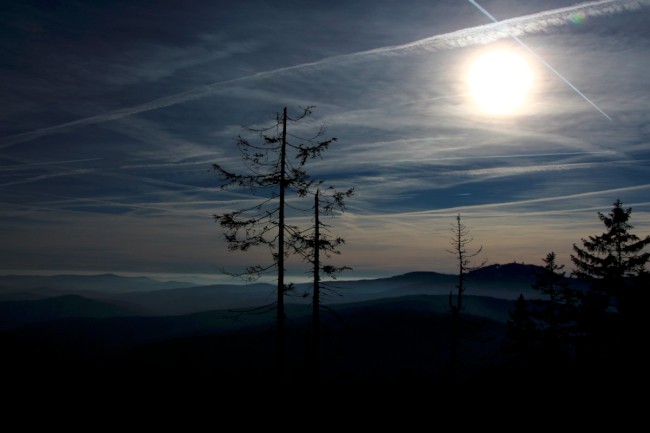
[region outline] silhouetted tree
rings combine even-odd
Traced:
[[[458,268],[458,280],[455,301],[453,291],[450,291],[449,298],[449,305],[452,315],[451,343],[450,350],[450,367],[452,376],[456,376],[459,332],[459,322],[460,312],[463,306],[463,295],[468,272],[479,269],[485,265],[486,259],[479,266],[472,266],[471,260],[482,252],[482,246],[473,252],[468,251],[467,247],[474,240],[469,235],[469,230],[461,221],[461,214],[456,215],[456,223],[451,225],[452,237],[449,242],[453,249],[447,251],[455,256]]]
[[[642,371],[646,374],[647,369],[650,364],[650,354],[645,343],[647,340],[647,318],[648,314],[647,310],[650,303],[650,272],[645,271],[640,273],[631,287],[625,297],[624,304],[623,324],[625,328],[625,337],[627,340],[627,358],[631,360],[632,365],[628,366],[631,370]]]
[[[534,309],[534,317],[539,321],[542,338],[546,355],[554,359],[566,356],[567,344],[576,331],[576,326],[578,303],[578,292],[569,285],[564,273],[564,265],[557,265],[555,252],[550,252],[543,260],[545,264],[537,274],[532,287],[540,292],[544,297],[535,301],[538,308]]]
[[[607,231],[603,234],[582,239],[583,248],[573,245],[574,254],[571,259],[575,266],[574,274],[579,278],[589,283],[589,288],[583,296],[580,322],[584,337],[581,346],[584,359],[596,366],[603,365],[613,365],[618,360],[624,363],[629,362],[630,356],[626,355],[638,342],[638,324],[636,320],[628,321],[630,307],[640,300],[648,297],[642,295],[648,288],[639,290],[639,284],[647,280],[646,264],[650,259],[650,252],[642,252],[650,243],[650,235],[642,239],[630,232],[633,227],[629,222],[632,210],[623,208],[621,200],[617,200],[613,205],[612,211],[607,215],[598,212],[599,219],[605,224]],[[612,303],[623,317],[612,312]]]
[[[322,216],[333,216],[336,211],[343,212],[345,208],[345,199],[351,197],[354,193],[353,187],[343,192],[337,191],[332,187],[323,190],[318,187],[314,193],[314,203],[312,209],[314,214],[313,225],[305,231],[294,234],[294,245],[300,245],[299,250],[302,252],[304,259],[312,265],[313,280],[312,299],[312,319],[310,353],[311,366],[313,375],[318,376],[320,369],[320,310],[324,307],[321,302],[321,290],[327,287],[320,276],[327,276],[335,279],[342,271],[352,268],[345,266],[336,266],[325,264],[322,257],[329,258],[333,255],[340,254],[338,247],[344,244],[345,240],[341,237],[335,237],[330,234],[329,225],[323,222]]]
[[[241,153],[246,172],[242,174],[232,172],[217,163],[212,166],[221,181],[221,188],[235,188],[246,189],[261,197],[258,203],[242,209],[214,215],[214,219],[222,227],[229,251],[247,251],[252,247],[267,247],[272,255],[269,264],[250,266],[236,275],[254,279],[264,273],[277,272],[276,322],[277,326],[277,364],[280,376],[284,375],[285,339],[285,328],[284,295],[288,287],[285,283],[285,260],[301,246],[291,243],[298,228],[286,223],[286,193],[292,191],[301,196],[305,195],[313,183],[304,168],[307,161],[320,156],[336,138],[322,139],[325,131],[322,127],[312,138],[301,138],[288,132],[286,123],[299,121],[309,115],[312,107],[308,107],[296,118],[288,117],[286,106],[281,115],[277,114],[275,123],[265,129],[248,128],[248,132],[258,135],[263,141],[256,145],[240,135],[237,141],[237,145]]]
[[[607,308],[612,297],[616,299],[618,308],[624,308],[626,293],[630,280],[640,276],[645,270],[645,265],[650,259],[650,252],[642,252],[650,243],[650,235],[642,239],[629,231],[634,227],[629,223],[632,212],[631,208],[623,209],[621,201],[617,199],[611,212],[607,215],[598,212],[599,219],[605,224],[607,231],[600,235],[582,239],[583,248],[573,245],[574,254],[571,259],[575,266],[574,274],[578,277],[591,283],[590,301],[598,303],[597,307],[603,310]]]
[[[502,347],[503,351],[514,361],[524,363],[533,360],[538,336],[538,330],[535,322],[531,314],[530,305],[521,293],[514,304],[514,309],[509,312],[509,320],[507,321],[506,336],[506,340]]]

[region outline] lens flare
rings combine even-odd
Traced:
[[[585,19],[585,14],[582,12],[577,12],[573,14],[572,13],[571,19],[570,17],[572,23],[576,25],[579,25],[584,23]]]

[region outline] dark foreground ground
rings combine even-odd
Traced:
[[[634,392],[644,392],[647,381],[638,362],[586,365],[549,363],[539,358],[513,364],[501,351],[506,327],[503,319],[511,301],[483,299],[483,315],[462,314],[456,374],[450,370],[450,315],[439,311],[443,301],[435,297],[418,296],[341,306],[335,315],[324,315],[319,369],[314,369],[309,353],[309,308],[297,305],[288,310],[287,353],[284,372],[278,367],[273,311],[261,314],[209,312],[183,316],[148,317],[67,318],[26,324],[1,331],[3,393],[20,406],[32,404],[132,408],[151,404],[172,407],[280,406],[288,410],[320,408],[324,411],[373,405],[396,408],[427,408],[496,407],[507,413],[511,405],[529,408],[551,401],[552,405],[566,408],[591,401],[598,405],[624,400]]]

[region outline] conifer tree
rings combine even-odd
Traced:
[[[538,321],[544,348],[547,355],[553,358],[563,357],[569,343],[576,330],[576,323],[578,315],[578,293],[570,284],[565,276],[564,265],[557,265],[555,252],[550,252],[543,260],[544,265],[538,273],[532,287],[540,292],[543,298],[536,300],[533,315]]]
[[[650,259],[650,252],[643,251],[650,243],[650,236],[641,239],[630,231],[634,228],[629,222],[631,218],[632,208],[624,209],[621,201],[617,200],[613,205],[613,209],[608,215],[598,212],[598,216],[607,229],[603,234],[582,239],[582,249],[574,243],[571,259],[575,267],[574,273],[577,277],[587,281],[591,284],[589,299],[593,306],[604,311],[609,305],[612,298],[617,301],[617,305],[620,309],[625,303],[626,293],[632,285],[632,280],[642,275],[645,271],[646,264]]]
[[[303,138],[288,132],[288,124],[300,121],[311,114],[311,107],[306,107],[298,117],[288,117],[286,106],[282,113],[277,115],[274,123],[265,128],[246,128],[260,139],[261,143],[255,143],[240,135],[237,141],[244,167],[243,173],[234,172],[217,163],[212,166],[219,177],[222,189],[246,190],[260,198],[255,204],[235,210],[214,215],[214,219],[222,227],[229,250],[245,252],[254,247],[267,247],[270,253],[269,263],[248,266],[245,270],[234,274],[250,279],[259,278],[262,274],[274,272],[277,276],[276,319],[278,377],[284,376],[285,365],[285,319],[284,296],[290,285],[285,283],[285,261],[293,253],[301,254],[300,246],[294,242],[298,227],[287,223],[287,193],[291,192],[304,197],[314,183],[304,168],[307,161],[320,156],[336,138],[323,139],[325,131],[322,127],[312,138]]]
[[[512,359],[518,362],[526,363],[532,360],[538,335],[538,330],[535,322],[533,319],[528,301],[527,301],[521,293],[514,304],[514,309],[509,312],[509,320],[507,321],[506,336],[506,340],[502,348],[507,355]]]
[[[469,235],[469,230],[466,225],[462,223],[460,213],[456,217],[456,223],[451,227],[452,236],[450,240],[451,249],[446,251],[455,256],[458,269],[458,282],[456,288],[457,290],[455,296],[452,290],[449,294],[449,306],[452,314],[451,333],[450,360],[450,370],[453,378],[457,373],[460,313],[463,307],[463,294],[466,288],[467,273],[471,271],[479,269],[485,265],[486,259],[480,265],[472,266],[472,259],[477,256],[482,252],[482,246],[473,252],[468,249],[468,245],[474,240]]]
[[[624,209],[621,201],[617,199],[608,215],[598,212],[598,217],[606,227],[606,231],[600,235],[582,238],[582,249],[574,244],[571,259],[575,266],[574,274],[589,284],[588,290],[583,294],[580,321],[581,330],[584,337],[582,343],[582,359],[594,365],[601,366],[605,365],[612,366],[619,362],[623,365],[628,364],[634,358],[638,358],[638,354],[631,355],[640,344],[645,335],[641,335],[639,330],[645,327],[645,311],[640,315],[637,305],[648,299],[648,287],[642,285],[648,281],[646,265],[650,258],[650,252],[644,251],[650,243],[650,235],[641,238],[630,231],[634,228],[630,223],[632,208]]]
[[[322,302],[322,293],[324,289],[328,289],[328,283],[324,282],[322,277],[329,277],[333,279],[343,271],[352,268],[345,266],[336,266],[326,263],[327,259],[340,254],[339,246],[343,245],[345,241],[342,237],[331,235],[330,226],[323,221],[323,217],[332,217],[337,212],[343,212],[345,208],[345,199],[350,197],[355,193],[353,188],[341,192],[332,187],[321,189],[319,185],[314,192],[313,216],[313,224],[305,230],[294,235],[294,244],[300,246],[298,249],[305,260],[311,264],[313,276],[312,297],[312,320],[310,344],[310,362],[313,375],[318,377],[320,369],[320,340],[321,330],[320,315],[321,309],[326,308]]]

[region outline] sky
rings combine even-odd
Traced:
[[[323,125],[336,142],[307,168],[311,175],[341,189],[354,187],[356,194],[347,200],[347,211],[327,221],[333,232],[347,240],[333,263],[352,266],[345,279],[389,276],[412,271],[456,272],[454,256],[448,252],[452,226],[458,213],[471,233],[470,249],[484,248],[479,259],[491,264],[517,262],[537,264],[552,250],[570,273],[572,244],[605,230],[596,213],[607,213],[618,198],[632,210],[633,231],[645,237],[650,230],[650,0],[565,1],[561,0],[412,0],[333,1],[307,0],[178,1],[116,0],[74,1],[0,1],[0,273],[109,273],[184,278],[224,279],[219,269],[235,270],[268,261],[266,250],[238,254],[227,251],[222,232],[211,216],[252,202],[246,192],[222,192],[211,164],[218,163],[234,171],[243,169],[235,140],[245,127],[270,126],[285,106],[294,117],[306,106],[314,106],[312,116],[292,126],[291,132],[308,135]],[[493,101],[506,98],[499,84],[471,81],[470,76],[493,79],[506,75],[506,85],[524,77],[528,87],[519,105],[497,113]],[[513,64],[497,73],[472,68],[480,57],[505,50],[527,66],[521,72]],[[294,278],[306,277],[306,266],[295,259],[288,264]],[[487,102],[478,102],[479,92],[487,93]],[[295,216],[294,222],[309,221],[308,216]]]

